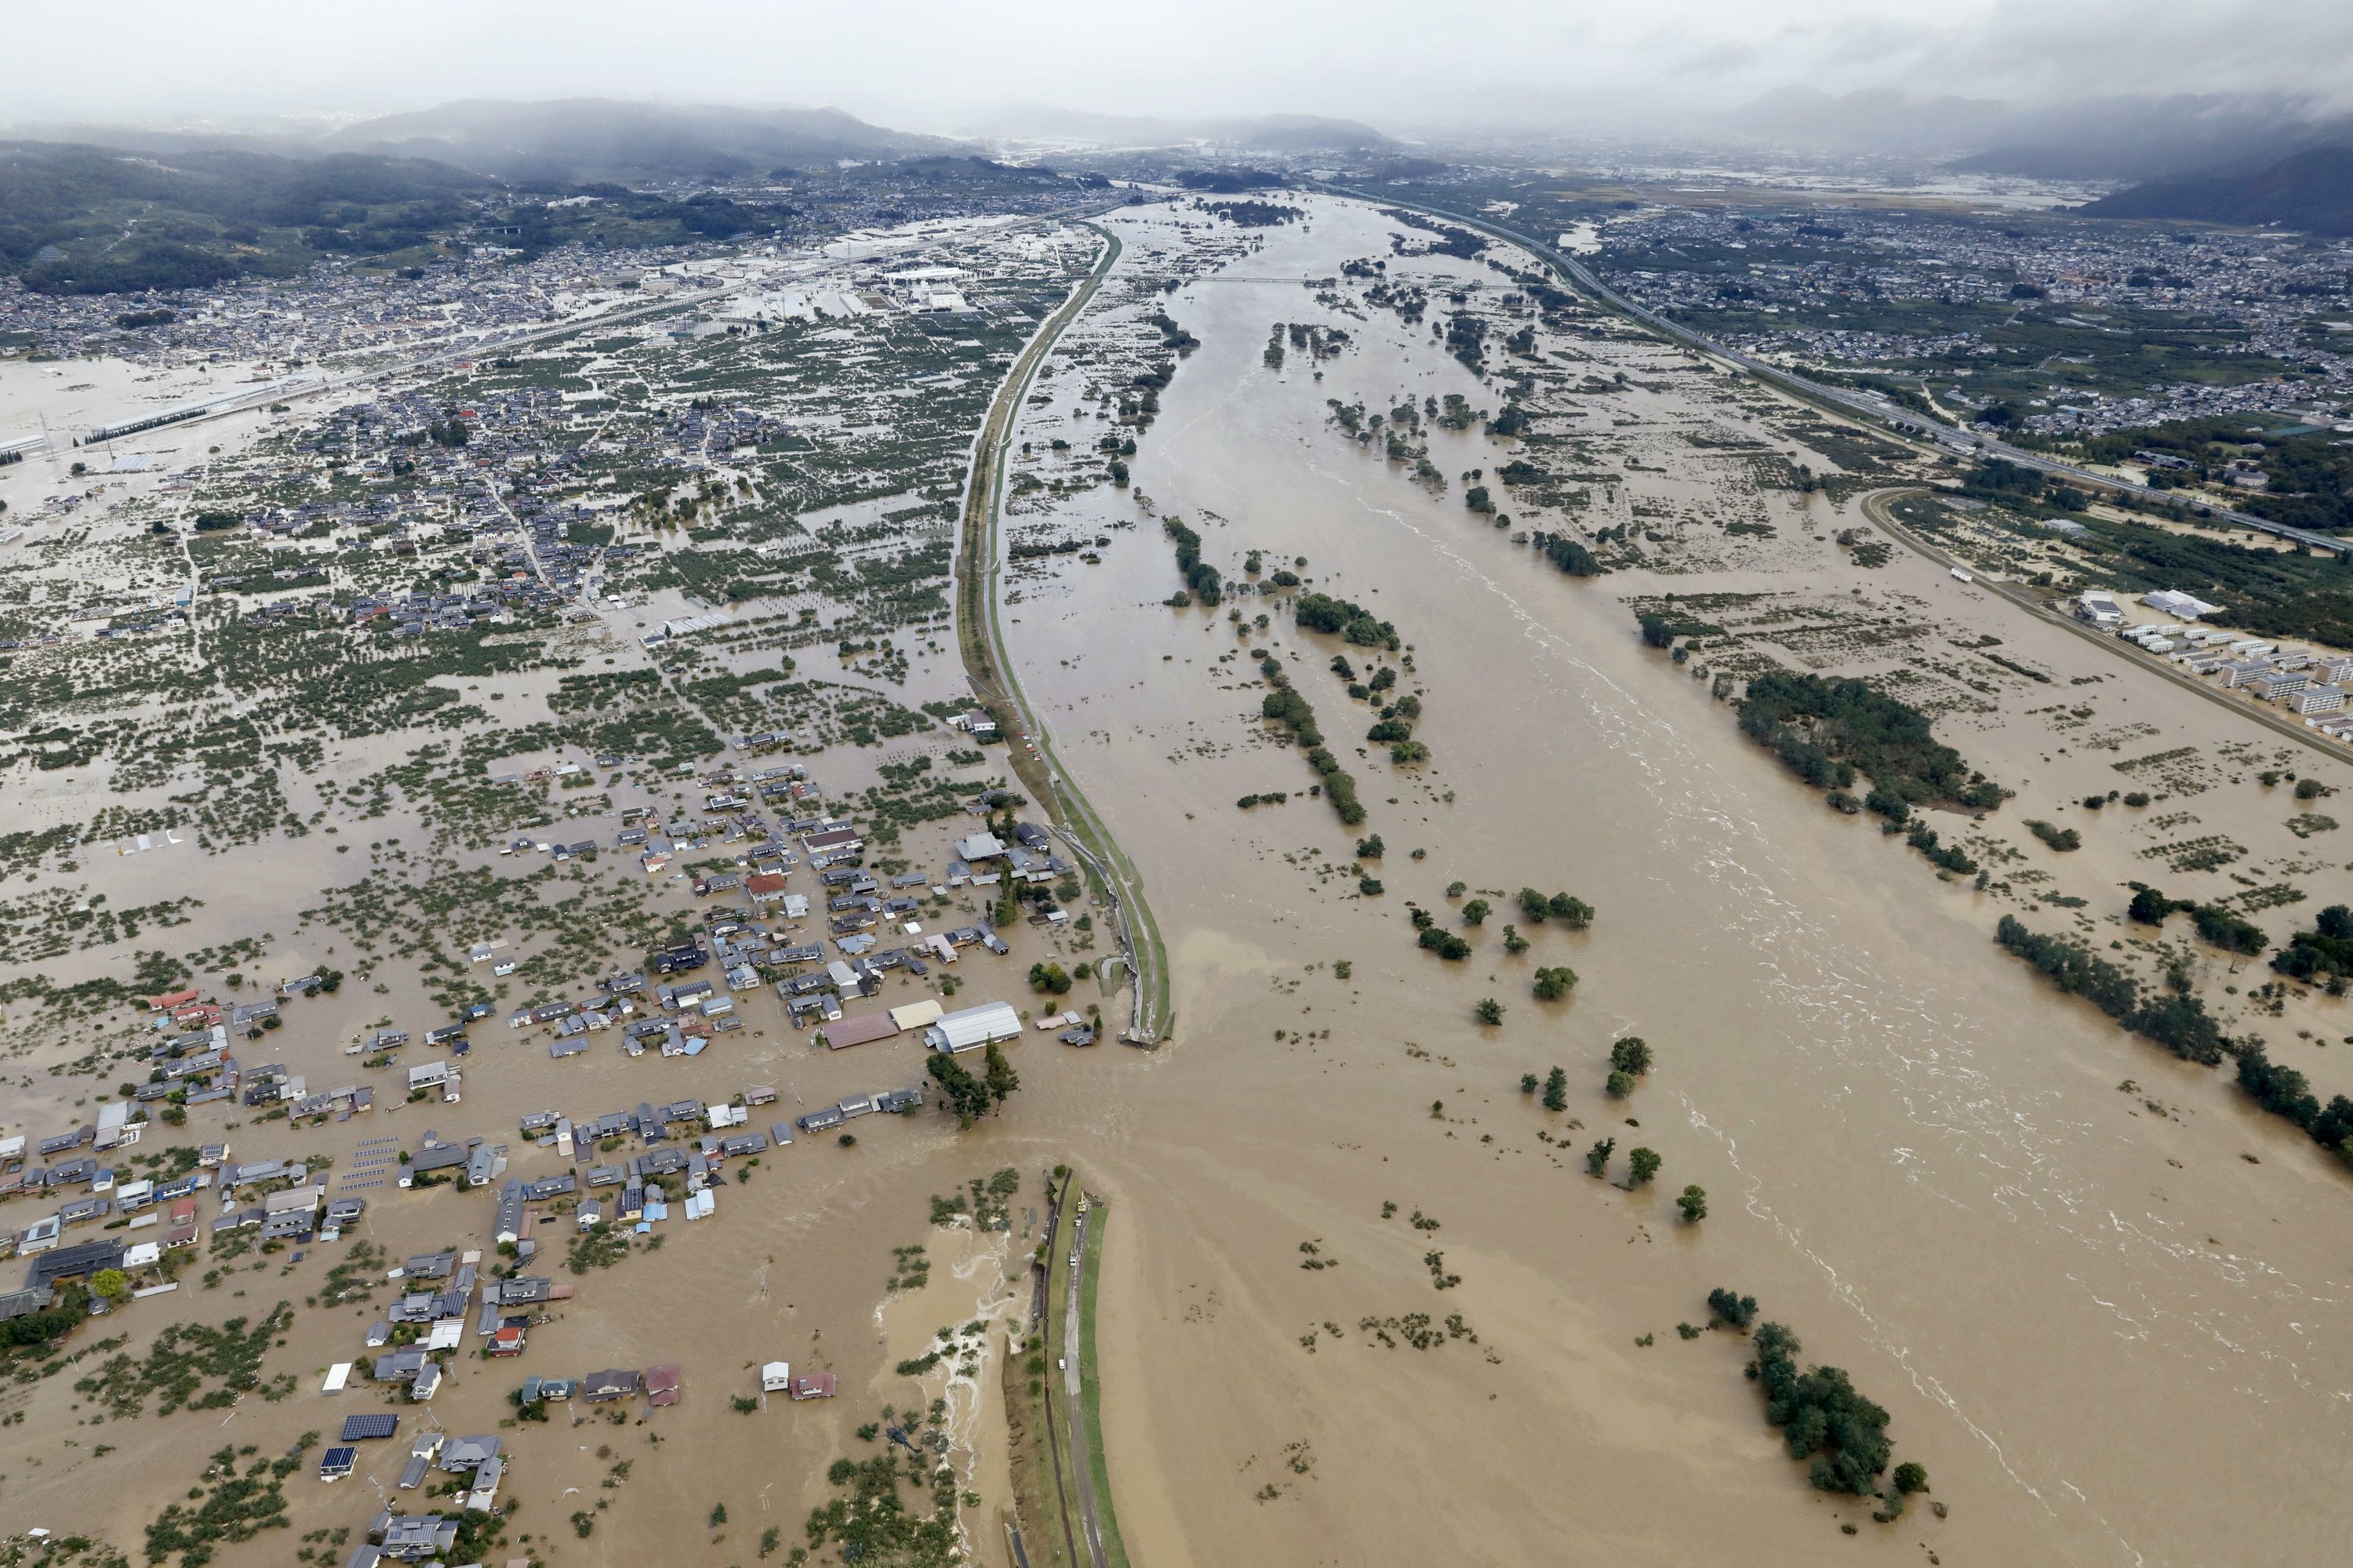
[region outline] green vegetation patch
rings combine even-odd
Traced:
[[[2126,970],[2094,953],[2080,941],[2034,932],[2007,914],[1998,925],[1996,939],[2000,946],[2031,964],[2064,993],[2082,996],[2116,1022],[2183,1059],[2209,1066],[2219,1064],[2230,1047],[2200,1000],[2186,993],[2186,975],[2178,974],[2165,995],[2154,1001],[2144,1001],[2139,981]]]
[[[76,1389],[117,1418],[137,1417],[152,1395],[161,1415],[185,1408],[198,1410],[228,1408],[244,1393],[258,1390],[273,1401],[292,1391],[292,1378],[285,1373],[265,1387],[259,1372],[266,1352],[293,1319],[292,1307],[281,1301],[260,1321],[233,1318],[217,1328],[194,1324],[172,1324],[161,1331],[142,1359],[118,1353],[75,1384]],[[208,1391],[204,1387],[208,1379],[217,1384]]]
[[[174,1501],[146,1529],[145,1554],[149,1564],[162,1564],[177,1552],[181,1568],[197,1568],[212,1560],[217,1544],[248,1542],[263,1531],[290,1526],[281,1483],[300,1467],[306,1452],[318,1442],[317,1432],[305,1433],[290,1451],[274,1459],[255,1457],[252,1445],[238,1450],[226,1446],[216,1451],[187,1502]],[[239,1458],[250,1460],[240,1470]]]
[[[1791,769],[1815,787],[1846,787],[1858,770],[1869,775],[1880,789],[1907,802],[1938,802],[1971,809],[1995,808],[2010,793],[1971,769],[1957,751],[1934,740],[1928,716],[1861,679],[1827,680],[1812,674],[1775,672],[1753,678],[1739,709],[1742,731],[1776,751]]]

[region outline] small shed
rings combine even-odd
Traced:
[[[765,1362],[761,1369],[761,1386],[764,1393],[790,1392],[792,1383],[789,1363],[782,1361]]]

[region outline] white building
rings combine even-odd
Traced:
[[[2158,610],[2162,614],[2186,620],[2195,620],[2213,613],[2220,608],[2175,590],[2156,590],[2142,596],[2140,602]]]
[[[2122,626],[2125,614],[2111,593],[2093,589],[2079,596],[2073,612],[2076,618],[2098,627]]]
[[[933,1050],[952,1054],[984,1046],[992,1042],[1018,1037],[1022,1031],[1018,1015],[1010,1005],[998,1001],[944,1014],[924,1031],[924,1044]]]
[[[2288,695],[2288,704],[2297,715],[2308,716],[2340,712],[2346,707],[2346,694],[2343,686],[2323,683],[2308,685]]]

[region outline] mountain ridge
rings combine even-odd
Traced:
[[[2224,170],[2151,181],[2094,201],[2075,210],[2090,217],[2185,220],[2260,227],[2276,225],[2332,236],[2353,235],[2353,139],[2348,143],[2304,149],[2254,171]]]

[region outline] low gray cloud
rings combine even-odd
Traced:
[[[1912,0],[1652,0],[1638,8],[1583,0],[1209,0],[1106,6],[1072,0],[874,0],[854,6],[795,0],[385,0],[366,8],[252,0],[206,7],[174,0],[117,0],[104,7],[29,7],[12,16],[11,112],[25,119],[379,113],[463,96],[604,95],[762,103],[827,103],[912,129],[945,125],[970,109],[1025,101],[1113,113],[1317,111],[1403,128],[1689,115],[1788,84],[2052,101],[2104,93],[2288,92],[2353,107],[2353,0],[1953,0],[1931,10]],[[72,61],[71,69],[23,69],[38,60]]]

